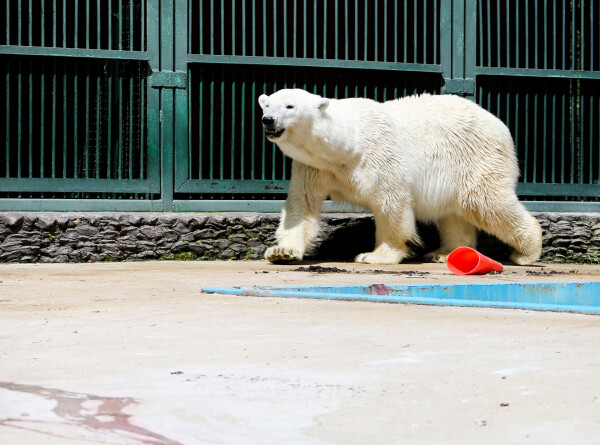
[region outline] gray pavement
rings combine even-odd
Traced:
[[[276,266],[263,262],[146,262],[140,263],[37,265],[0,264],[0,444],[394,444],[600,444],[600,317],[565,313],[226,296],[201,294],[201,286],[422,283],[566,280],[600,280],[600,266],[559,266],[507,267],[503,274],[479,277],[451,276],[443,265],[407,264],[386,267],[345,263],[319,264],[346,270],[338,273],[295,272],[298,266]]]

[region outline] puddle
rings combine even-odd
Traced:
[[[236,295],[271,297],[293,297],[334,300],[361,301],[449,306],[491,307],[536,310],[573,312],[600,315],[600,282],[544,282],[540,283],[429,284],[389,285],[378,284],[364,285],[314,286],[291,286],[281,287],[259,286],[244,288],[203,288],[202,292]]]

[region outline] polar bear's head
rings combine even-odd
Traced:
[[[320,96],[309,93],[301,89],[282,89],[269,96],[264,94],[259,97],[259,103],[263,111],[262,121],[268,139],[273,142],[278,142],[288,137],[296,131],[300,134],[311,130],[306,126],[311,126],[314,119],[324,112],[329,104],[329,100]]]

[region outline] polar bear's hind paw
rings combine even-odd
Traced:
[[[302,260],[303,256],[301,252],[296,249],[289,247],[275,246],[267,249],[265,253],[265,259],[273,263],[297,261]]]

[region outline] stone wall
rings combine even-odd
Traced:
[[[212,214],[189,213],[167,214],[68,213],[2,213],[0,217],[0,262],[76,262],[161,260],[261,259],[266,247],[272,245],[279,215],[246,213]],[[552,262],[600,263],[600,214],[550,213],[536,213],[544,231],[544,246],[542,261]],[[363,214],[330,214],[323,216],[322,234],[312,254],[314,259],[351,261],[359,252],[371,250],[374,243],[374,224],[371,216]],[[485,254],[502,261],[507,261],[509,249],[496,239],[481,233],[478,248]],[[415,253],[414,260],[418,261],[424,253],[437,247],[439,240],[435,227],[421,225],[419,229],[425,245],[421,248],[412,247]]]

